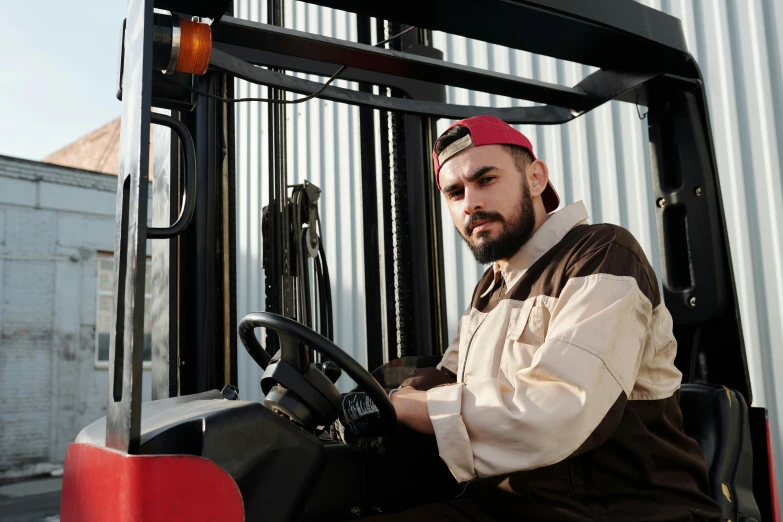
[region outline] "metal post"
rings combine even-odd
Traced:
[[[180,237],[179,263],[179,318],[177,322],[179,341],[179,393],[183,395],[221,388],[226,384],[235,383],[235,339],[231,325],[236,319],[232,314],[235,289],[231,274],[234,255],[228,235],[232,229],[228,216],[233,210],[233,201],[229,198],[227,149],[234,146],[227,138],[226,108],[222,102],[200,96],[194,113],[183,114],[183,119],[193,135],[197,153],[197,181],[199,188],[196,199],[196,209],[192,224]],[[225,95],[225,75],[210,73],[199,79],[199,88],[213,94]]]
[[[272,101],[269,105],[268,131],[269,155],[269,188],[270,200],[268,208],[268,218],[270,237],[264,244],[271,250],[264,255],[268,262],[266,270],[266,293],[267,311],[281,314],[287,317],[293,317],[293,290],[290,271],[290,246],[288,225],[287,196],[286,105]],[[284,23],[284,5],[282,0],[268,0],[268,23],[282,27]],[[267,331],[267,351],[274,354],[278,348],[277,336]],[[269,91],[271,100],[286,100],[285,90],[275,89]]]
[[[386,111],[379,111],[380,130],[379,135],[380,144],[381,186],[381,201],[383,240],[380,244],[380,256],[382,260],[382,297],[384,350],[383,361],[385,363],[398,357],[398,330],[395,293],[394,231],[392,217],[392,185],[391,181],[392,175],[389,126],[391,114]],[[384,24],[380,20],[379,25]],[[378,34],[383,34],[380,30]]]
[[[224,372],[225,382],[238,386],[237,357],[237,298],[236,271],[237,267],[236,258],[236,201],[235,108],[234,104],[225,104],[223,108],[223,133],[224,139],[221,145],[222,169],[223,224],[222,228],[223,236],[223,245],[222,249],[224,262],[223,271],[223,284],[224,314],[223,319],[225,327],[224,336]],[[234,79],[228,76],[223,76],[224,97],[234,97]]]
[[[365,306],[367,363],[368,369],[373,370],[383,364],[385,350],[383,320],[381,302],[381,284],[379,234],[376,173],[374,110],[362,107],[359,112],[362,182],[360,189],[362,194],[365,291]],[[359,43],[371,43],[370,17],[359,15],[357,19],[357,34]],[[362,82],[358,88],[364,92],[373,93],[373,86]]]
[[[443,312],[436,304],[440,305],[440,300],[436,295],[440,291],[437,276],[439,272],[434,262],[433,227],[434,211],[430,195],[432,179],[428,174],[427,162],[429,158],[424,149],[428,141],[429,128],[428,121],[418,116],[405,116],[403,120],[405,131],[406,162],[404,167],[407,178],[408,234],[410,246],[408,251],[410,262],[409,280],[410,297],[413,308],[411,330],[412,337],[409,344],[410,355],[430,355],[440,352],[444,344],[442,325],[446,322]]]
[[[379,114],[379,137],[381,200],[382,241],[379,241],[379,254],[382,261],[380,268],[382,273],[381,300],[383,345],[384,349],[382,362],[385,363],[398,357],[398,329],[396,308],[395,287],[394,230],[392,216],[392,171],[391,158],[390,113],[382,110]],[[381,40],[389,36],[386,33],[386,21],[377,18],[376,23],[376,33]]]
[[[446,325],[442,254],[441,250],[439,204],[433,187],[430,154],[434,124],[431,119],[417,116],[392,115],[392,138],[395,158],[393,187],[395,248],[394,259],[398,338],[398,356],[440,354],[446,344]],[[430,40],[428,32],[421,30],[416,34],[403,36],[402,51],[442,58],[442,54],[426,45]],[[445,89],[432,93],[433,101],[445,101]]]
[[[141,380],[143,347],[144,289],[146,266],[146,251],[150,124],[151,98],[153,0],[129,0],[126,21],[122,112],[117,204],[112,333],[110,339],[109,385],[106,425],[106,447],[135,454],[139,448],[141,401]]]

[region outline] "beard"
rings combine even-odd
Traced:
[[[516,209],[515,214],[506,219],[499,212],[477,211],[472,215],[460,234],[479,264],[486,264],[503,259],[507,259],[514,255],[530,238],[535,224],[535,211],[527,182],[523,179],[522,196]],[[475,238],[471,237],[473,225],[477,222],[484,220],[492,220],[498,222],[502,225],[502,229],[496,237],[490,239],[489,232],[482,232]]]

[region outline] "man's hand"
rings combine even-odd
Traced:
[[[355,435],[359,436],[372,437],[380,436],[380,431],[383,425],[380,412],[372,399],[364,392],[350,392],[341,395],[341,406],[338,419],[343,426]]]
[[[335,439],[345,444],[360,448],[369,449],[382,454],[384,450],[382,439],[379,435],[382,424],[380,420],[380,413],[375,404],[364,392],[350,392],[341,395],[341,406],[338,418],[329,428],[328,432]]]
[[[427,392],[416,390],[411,387],[404,387],[393,393],[391,399],[393,405],[396,411],[398,422],[412,429],[425,434],[434,435],[434,431],[431,420],[429,416],[427,402]]]

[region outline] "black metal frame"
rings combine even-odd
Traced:
[[[548,92],[547,96],[531,95],[537,98],[574,104],[564,106],[553,105],[501,108],[468,106],[403,98],[391,98],[330,86],[320,95],[322,99],[420,116],[457,119],[486,114],[495,116],[510,123],[541,124],[558,124],[565,123],[611,100],[633,96],[633,91],[651,79],[661,75],[663,71],[618,73],[610,71],[598,70],[571,89],[526,80],[519,83],[519,96],[526,97],[525,92]],[[210,62],[212,66],[238,78],[275,88],[302,94],[312,94],[321,90],[322,84],[257,67],[218,49],[214,49]],[[259,35],[264,34],[269,26],[257,23]],[[499,94],[488,88],[479,88],[483,92]],[[465,66],[452,66],[457,69],[465,69]]]
[[[751,397],[722,212],[701,74],[684,46],[678,21],[637,4],[618,2],[615,14],[636,9],[636,14],[659,22],[630,30],[617,28],[626,21],[603,8],[592,14],[602,19],[585,20],[590,11],[581,10],[572,2],[551,0],[534,7],[510,2],[493,2],[494,16],[511,8],[518,18],[529,15],[551,29],[583,24],[587,31],[602,35],[616,44],[657,51],[622,63],[616,57],[607,62],[585,60],[584,50],[578,45],[554,44],[543,53],[560,58],[577,58],[592,64],[617,66],[617,70],[599,69],[571,89],[477,70],[411,54],[368,46],[225,17],[222,30],[216,27],[216,41],[225,38],[229,50],[243,47],[244,56],[256,62],[272,58],[278,65],[284,62],[280,55],[292,56],[292,66],[307,70],[315,59],[348,66],[345,77],[381,80],[391,70],[396,76],[428,80],[439,78],[444,83],[503,95],[517,88],[518,96],[557,104],[523,108],[485,108],[458,106],[435,101],[385,97],[329,86],[321,96],[326,99],[415,115],[462,117],[478,114],[493,114],[510,122],[549,124],[566,122],[614,98],[648,105],[657,180],[655,184],[658,226],[665,269],[663,277],[665,299],[678,324],[677,331],[682,347],[678,364],[691,377],[718,380]],[[217,49],[210,60],[213,66],[241,78],[302,93],[315,93],[322,85],[259,68]],[[406,158],[425,141],[408,115],[404,133],[417,135],[406,148]],[[418,207],[410,231],[430,230],[426,209]],[[399,20],[417,21],[421,11],[402,5],[393,12]],[[351,2],[331,2],[329,6],[350,9],[357,7]],[[427,166],[413,160],[408,167],[426,173]],[[562,14],[566,7],[573,8],[580,18]],[[423,191],[408,192],[414,205]],[[720,332],[720,343],[709,345],[707,339],[714,340],[714,332]],[[657,35],[667,35],[665,44],[650,39]],[[411,270],[411,274],[423,273],[426,263]],[[690,361],[707,360],[699,369]],[[561,13],[543,11],[560,5]],[[512,43],[519,46],[531,43],[525,39]],[[718,356],[715,346],[735,346],[721,349]],[[426,316],[416,313],[413,322]],[[572,44],[579,39],[561,39]]]
[[[230,17],[226,17],[214,28],[215,49],[250,62],[268,66],[276,63],[287,68],[295,67],[308,72],[316,72],[311,68],[321,64],[345,65],[350,68],[341,74],[342,78],[401,88],[407,87],[400,79],[411,79],[430,84],[447,85],[491,92],[500,95],[524,98],[535,102],[553,104],[581,110],[589,106],[588,94],[582,90],[534,80],[524,79],[512,75],[452,64],[439,58],[375,47],[368,43],[354,43],[338,39]],[[290,57],[299,59],[294,63]]]
[[[193,135],[197,153],[197,191],[195,216],[191,226],[178,237],[179,247],[178,285],[179,315],[177,324],[179,384],[179,393],[183,395],[221,388],[227,384],[236,384],[235,288],[234,201],[230,196],[233,190],[234,178],[231,174],[233,167],[228,160],[232,153],[233,143],[229,141],[228,123],[234,108],[201,96],[193,111],[178,114]],[[197,80],[199,88],[216,95],[222,95],[233,90],[233,83],[223,74],[211,72]]]
[[[687,46],[680,20],[634,1],[622,0],[484,0],[479,4],[469,0],[430,0],[424,5],[420,2],[382,0],[373,3],[360,0],[313,0],[309,3],[461,36],[543,55],[611,70],[635,69],[639,70],[666,69],[687,54]]]
[[[704,87],[700,71],[687,50],[679,20],[634,2],[622,0],[489,0],[481,4],[481,14],[470,0],[434,0],[423,10],[420,3],[343,0],[315,0],[317,4],[435,30],[443,31],[603,68],[571,88],[444,63],[436,58],[317,36],[225,16],[213,25],[214,48],[207,81],[198,83],[216,93],[215,82],[231,76],[298,93],[315,93],[322,85],[251,65],[330,75],[337,65],[347,65],[343,78],[391,88],[397,97],[372,94],[366,84],[358,92],[329,86],[320,97],[364,107],[362,122],[369,126],[369,108],[396,113],[405,145],[409,237],[423,257],[411,260],[411,278],[427,273],[429,280],[421,287],[436,297],[443,284],[436,194],[432,186],[428,154],[434,135],[434,118],[492,114],[512,123],[563,124],[608,101],[617,100],[647,105],[654,172],[656,215],[663,266],[664,299],[675,320],[680,349],[679,367],[690,377],[731,386],[752,401]],[[147,172],[145,134],[154,86],[151,73],[151,0],[130,1],[126,34],[141,35],[135,42],[125,42],[121,168],[131,174],[120,177],[118,209],[117,296],[122,305],[111,347],[111,369],[115,371],[115,336],[122,337],[136,355],[138,339],[128,333],[142,324],[138,296],[124,292],[144,279],[138,243],[146,237],[142,220],[147,214],[137,205],[146,195],[145,182],[139,180],[139,172]],[[520,108],[492,108],[460,106],[437,101],[437,89],[446,83],[491,93],[527,98],[550,105]],[[219,125],[215,117],[225,105],[198,97],[193,118],[197,151],[216,151],[215,138],[208,135]],[[196,208],[196,227],[199,239],[192,248],[197,264],[214,243],[215,224],[208,221],[221,205],[207,201]],[[213,152],[199,152],[199,202],[208,192],[216,170]],[[134,412],[118,414],[110,399],[109,430],[131,434],[115,440],[133,440]],[[208,345],[215,336],[191,337],[202,364],[196,373],[213,371]],[[374,225],[370,227],[365,258],[388,254],[388,245],[372,244]],[[118,350],[125,365],[116,366],[127,378],[136,403],[136,378],[130,379],[130,354]],[[442,318],[442,309],[429,318],[419,309],[412,318],[418,329]],[[209,320],[203,309],[213,296],[196,289],[200,320]],[[424,329],[422,335],[438,348],[444,334]],[[364,178],[370,177],[369,141],[363,148]],[[173,10],[192,11],[185,0],[169,1]],[[277,166],[285,157],[278,153],[274,171],[275,183],[284,183]],[[199,389],[215,381],[206,379],[187,389]],[[195,278],[197,288],[210,285],[208,280]],[[157,99],[177,97],[176,88]],[[374,314],[378,311],[377,295],[371,301]],[[132,451],[132,442],[114,445]],[[475,15],[493,23],[475,23]],[[376,354],[369,359],[375,363],[384,359]],[[193,102],[190,92],[180,103]],[[280,136],[280,121],[273,130]],[[424,307],[437,310],[437,302]],[[369,192],[363,200],[372,205]],[[232,287],[221,295],[233,295]]]

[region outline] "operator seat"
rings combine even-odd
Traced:
[[[722,521],[747,522],[760,522],[760,512],[753,495],[752,450],[748,417],[748,407],[742,395],[726,387],[710,384],[682,384],[681,389],[680,404],[683,415],[685,432],[698,442],[706,462],[712,495],[722,509]]]

